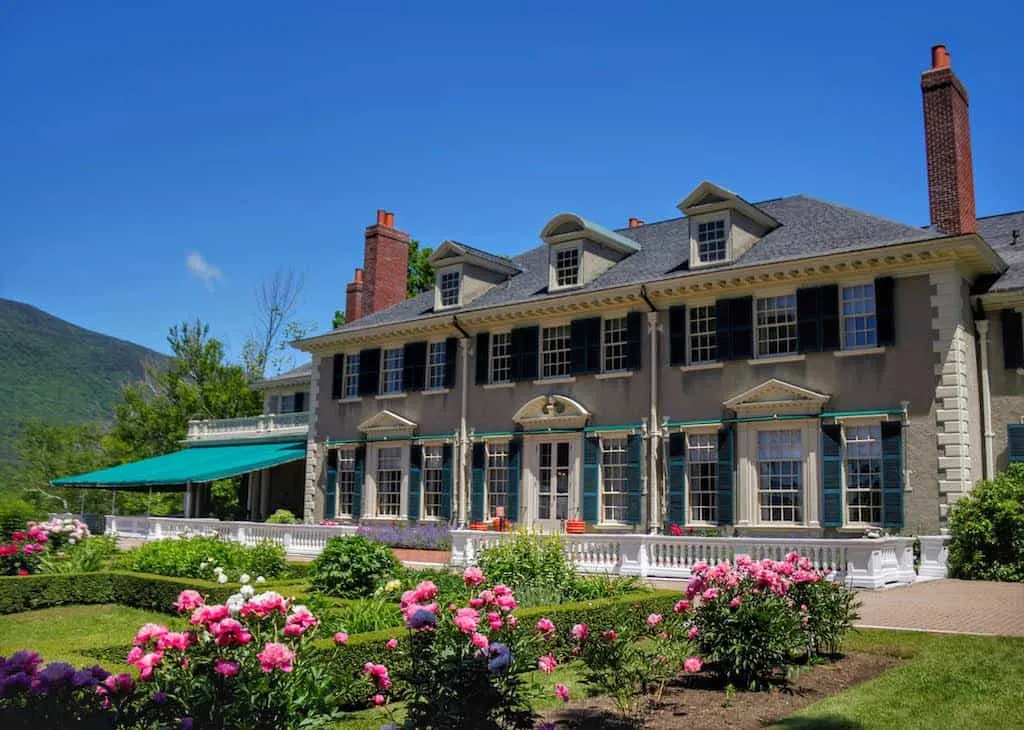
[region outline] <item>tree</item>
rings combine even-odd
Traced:
[[[345,324],[345,313],[341,310],[336,310],[333,317],[332,322],[332,329],[337,329],[341,327]]]
[[[408,250],[407,291],[407,299],[434,288],[434,269],[428,260],[434,251],[429,247],[421,248],[418,240],[410,240]]]
[[[294,316],[304,284],[304,279],[292,270],[278,269],[273,276],[264,278],[256,290],[256,329],[243,346],[242,355],[247,375],[252,382],[265,377],[268,366],[275,374],[294,366],[294,353],[289,343],[293,340],[307,336],[311,329],[295,320]]]

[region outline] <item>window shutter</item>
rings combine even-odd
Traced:
[[[458,338],[447,338],[445,342],[445,355],[446,359],[445,364],[444,387],[450,389],[455,388],[455,378],[457,370],[458,348]]]
[[[364,350],[360,351],[359,396],[376,395],[379,391],[380,380],[381,352],[380,348]]]
[[[822,348],[821,315],[821,288],[817,287],[799,288],[796,293],[797,307],[797,329],[798,351],[802,353],[813,352],[820,352]]]
[[[482,443],[475,443],[472,447],[472,462],[470,520],[474,522],[483,522],[484,516],[486,462],[486,445]]]
[[[1002,309],[1001,314],[1001,321],[1002,343],[1004,359],[1004,368],[1009,369],[1016,369],[1024,367],[1024,324],[1022,324],[1022,314],[1010,309]]]
[[[747,297],[735,298],[731,300],[730,322],[731,326],[730,347],[733,359],[745,359],[753,357],[753,297]]]
[[[306,411],[306,392],[296,392],[294,399],[294,412],[298,413]]]
[[[442,449],[441,492],[439,515],[441,519],[450,521],[453,511],[452,507],[453,487],[453,473],[452,464],[453,448],[451,444],[443,444]]]
[[[600,372],[601,368],[601,317],[572,320],[570,327],[571,355],[571,371],[573,375],[582,375]]]
[[[842,483],[842,444],[841,425],[821,425],[822,478],[821,493],[821,514],[820,525],[827,527],[841,527],[843,522]]]
[[[489,348],[490,338],[488,332],[483,332],[476,335],[475,358],[475,379],[476,385],[486,385],[489,381]]]
[[[336,512],[337,474],[337,469],[332,466],[328,466],[326,473],[326,479],[324,499],[324,519],[334,519]]]
[[[538,377],[540,328],[537,326],[513,329],[511,333],[512,357],[512,379],[517,381],[528,380],[533,380]]]
[[[332,361],[332,399],[336,400],[342,398],[344,378],[344,368],[345,354],[334,354]]]
[[[410,448],[410,459],[407,515],[409,520],[414,521],[419,520],[420,516],[421,489],[422,483],[423,445],[413,444]]]
[[[1008,424],[1008,444],[1007,448],[1008,458],[1008,463],[1024,463],[1024,424]]]
[[[629,435],[627,439],[627,522],[634,525],[640,525],[642,518],[642,484],[643,438],[638,435]]]
[[[902,528],[903,524],[903,480],[902,457],[902,424],[898,422],[883,422],[881,426],[883,463],[882,468],[882,518],[884,527]]]
[[[675,366],[682,366],[687,364],[686,305],[677,305],[669,308],[669,364]]]
[[[894,281],[893,277],[881,277],[874,280],[877,332],[878,346],[890,346],[895,344]]]
[[[407,392],[420,391],[424,390],[426,386],[426,376],[427,342],[415,342],[406,344],[403,349],[403,391]]]
[[[838,285],[827,285],[820,287],[821,323],[822,351],[829,351],[841,349],[840,314],[839,289]]]
[[[582,518],[588,523],[596,525],[599,521],[600,497],[599,493],[600,485],[600,460],[601,450],[599,437],[587,437],[584,440],[583,471]]]
[[[640,312],[630,312],[626,318],[627,341],[626,360],[625,366],[627,370],[636,371],[640,370],[642,366],[642,320],[643,314]]]
[[[731,525],[733,521],[733,482],[734,478],[733,465],[733,432],[731,428],[719,429],[718,436],[718,461],[716,478],[717,484],[716,506],[719,525]]]
[[[509,441],[508,472],[508,489],[506,499],[506,518],[513,522],[519,522],[520,473],[522,442],[522,438],[514,438]]]
[[[668,491],[668,520],[670,524],[683,525],[686,521],[686,437],[684,433],[677,432],[669,434]]]
[[[362,515],[362,510],[361,503],[365,474],[366,446],[360,446],[355,449],[354,464],[354,485],[353,494],[352,517],[358,520]]]

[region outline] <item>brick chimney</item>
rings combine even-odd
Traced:
[[[361,316],[373,313],[394,305],[406,299],[409,234],[394,229],[394,213],[379,209],[377,213],[377,220],[375,224],[366,228],[365,235],[364,268],[365,272],[363,291]],[[359,280],[357,273],[357,280],[352,284],[358,284]]]
[[[346,297],[345,320],[348,323],[355,321],[363,315],[363,299],[364,293],[363,268],[356,268],[353,281],[348,284],[346,288]]]
[[[976,217],[969,119],[969,104],[967,91],[950,67],[950,56],[944,44],[932,47],[932,66],[921,74],[930,214],[930,222],[946,233],[953,234],[976,232]]]

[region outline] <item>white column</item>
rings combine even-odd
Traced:
[[[267,518],[269,512],[270,490],[271,486],[270,481],[270,472],[267,468],[260,471],[261,493],[261,498],[259,520],[261,521]]]
[[[461,390],[459,442],[457,453],[459,457],[456,481],[456,522],[460,527],[464,527],[468,521],[466,502],[469,461],[470,442],[467,427],[468,394],[469,374],[469,360],[472,339],[463,337],[458,341],[462,364],[461,371]]]
[[[986,480],[992,479],[995,475],[995,463],[993,441],[995,435],[992,427],[991,404],[991,395],[988,348],[989,322],[986,318],[975,322],[978,334],[978,346],[980,353],[981,406],[984,449],[983,454],[983,475]]]
[[[186,484],[184,496],[184,518],[191,518],[193,509],[193,488],[191,484]]]
[[[658,352],[659,312],[652,311],[647,314],[649,341],[649,355],[647,361],[650,372],[650,387],[649,400],[650,408],[648,430],[648,458],[646,480],[648,496],[648,531],[653,534],[659,532],[662,519],[661,510],[663,486],[658,467],[658,455],[661,436],[658,418],[658,369],[660,362]]]

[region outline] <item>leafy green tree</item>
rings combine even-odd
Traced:
[[[434,270],[429,261],[433,251],[430,247],[420,247],[419,241],[413,240],[409,241],[408,255],[407,288],[407,299],[434,288]]]
[[[342,327],[345,323],[345,313],[341,310],[336,310],[333,317],[332,322],[332,329],[336,329]]]

